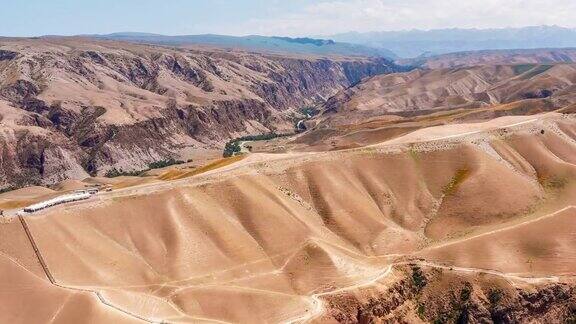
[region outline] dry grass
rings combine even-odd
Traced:
[[[181,179],[193,176],[207,172],[213,170],[224,167],[231,164],[239,161],[246,157],[243,155],[238,155],[232,157],[220,159],[198,168],[191,171],[171,170],[159,176],[158,179],[167,181]]]
[[[462,183],[463,183],[470,174],[470,170],[466,168],[462,168],[464,169],[459,169],[448,184],[442,190],[445,196],[449,196],[454,194],[460,185]]]
[[[118,182],[113,185],[112,188],[116,190],[118,189],[122,189],[150,183],[154,182],[156,180],[154,177],[150,176],[137,177],[127,176],[129,177],[124,177]]]
[[[170,180],[175,179],[189,172],[190,171],[186,171],[179,169],[172,169],[163,173],[158,176],[158,179],[167,181]]]
[[[15,209],[25,207],[34,203],[34,201],[28,200],[14,200],[12,201],[8,201],[0,203],[0,209]]]
[[[541,185],[544,188],[551,191],[564,189],[563,188],[570,182],[567,178],[558,176],[546,177],[539,175],[538,177],[538,181]]]

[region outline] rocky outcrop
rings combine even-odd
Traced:
[[[568,282],[533,284],[512,281],[504,277],[482,274],[469,274],[447,269],[428,269],[414,265],[397,267],[398,277],[383,290],[376,285],[364,288],[357,292],[329,295],[325,298],[327,307],[326,317],[341,323],[398,323],[411,322],[434,323],[519,323],[523,322],[540,323],[546,322],[555,323],[570,323],[576,319],[576,283]]]
[[[0,61],[2,61],[13,60],[18,54],[17,52],[2,50],[0,50]]]
[[[400,68],[387,60],[374,58],[341,58],[295,57],[238,52],[210,51],[160,47],[70,38],[44,40],[5,40],[0,45],[0,125],[5,135],[0,139],[5,153],[4,162],[11,166],[1,179],[0,187],[52,182],[70,177],[102,174],[112,168],[121,168],[126,171],[144,169],[150,162],[179,157],[184,148],[219,148],[230,138],[249,134],[291,130],[299,108],[326,98],[367,76],[396,71]],[[47,174],[47,170],[59,170],[57,174]]]

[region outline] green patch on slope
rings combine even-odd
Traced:
[[[445,196],[449,196],[454,194],[457,190],[460,185],[464,182],[469,175],[471,170],[464,168],[462,169],[457,170],[455,174],[450,181],[442,190],[442,191]]]
[[[554,66],[550,64],[534,65],[536,64],[520,64],[522,65],[517,65],[513,66],[514,72],[516,76],[521,75],[522,79],[526,80],[543,73],[547,71]]]
[[[543,73],[547,71],[554,66],[552,65],[539,65],[522,76],[524,80],[525,79],[529,79],[535,76]]]
[[[520,75],[527,72],[531,70],[537,66],[536,64],[520,64],[518,65],[514,65],[513,68],[515,75]]]

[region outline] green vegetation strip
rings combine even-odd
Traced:
[[[223,157],[230,157],[240,153],[241,151],[240,143],[246,141],[261,141],[268,140],[280,137],[290,136],[295,134],[291,133],[279,134],[272,132],[272,133],[256,135],[245,136],[234,139],[226,143],[223,154]]]
[[[11,186],[9,187],[8,187],[0,189],[0,194],[11,191],[16,190],[16,188]]]
[[[280,134],[273,132],[265,134],[245,136],[233,139],[226,143],[223,154],[225,158],[233,156],[240,153],[242,149],[240,146],[240,142],[251,141],[261,141],[270,140],[275,138],[295,135],[295,133],[286,133]],[[300,117],[295,116],[293,117],[295,129],[296,133],[302,131],[299,127],[298,123],[305,120],[309,119],[319,114],[320,110],[316,107],[312,106],[306,106],[299,109],[300,114],[304,115],[304,120]]]
[[[144,173],[150,170],[163,168],[168,166],[182,164],[186,162],[178,160],[171,158],[170,159],[153,162],[148,165],[148,169],[132,171],[124,171],[121,169],[112,168],[106,172],[105,177],[112,178],[122,176],[140,176]]]

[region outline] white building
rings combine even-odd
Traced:
[[[59,196],[49,200],[34,204],[24,208],[23,211],[27,213],[31,213],[45,209],[57,205],[77,201],[84,200],[90,198],[91,194],[87,192],[76,192],[76,193]]]

